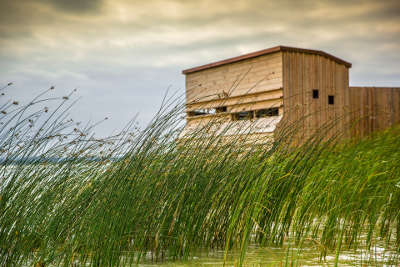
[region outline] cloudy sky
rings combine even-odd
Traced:
[[[182,69],[278,45],[284,45],[323,50],[353,63],[350,73],[350,84],[355,85],[400,86],[400,0],[362,1],[342,0],[338,1],[284,0],[277,1],[255,0],[236,1],[232,0],[22,0],[0,0],[0,85],[13,81],[15,85],[7,91],[10,96],[23,102],[52,85],[56,86],[55,94],[62,95],[77,87],[81,97],[71,115],[78,120],[99,120],[107,116],[112,119],[98,129],[102,134],[122,126],[138,112],[141,124],[149,120],[159,105],[167,89],[184,93],[184,77],[181,73]]]

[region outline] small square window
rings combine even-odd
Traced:
[[[319,97],[319,90],[317,89],[313,89],[312,92],[313,99],[318,99]]]
[[[332,95],[328,95],[328,104],[333,105],[334,103],[334,96]]]

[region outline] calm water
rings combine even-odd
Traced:
[[[319,251],[314,247],[303,248],[302,250],[292,249],[288,251],[287,247],[278,248],[276,247],[262,247],[251,246],[247,252],[244,266],[286,266],[286,261],[290,267],[290,263],[295,262],[294,266],[333,266],[335,261],[335,253],[333,251],[321,260]],[[346,251],[341,253],[339,257],[339,266],[400,266],[399,254],[394,251],[385,250],[383,247],[376,247],[369,252],[359,250]],[[216,251],[211,253],[201,253],[186,261],[175,261],[153,262],[149,259],[139,266],[143,267],[182,266],[224,266],[224,251]],[[225,266],[237,266],[237,260],[239,253],[231,252]]]

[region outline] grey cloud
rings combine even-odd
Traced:
[[[182,93],[184,88],[184,78],[180,70],[198,65],[281,44],[324,50],[353,63],[350,78],[351,84],[385,85],[400,86],[400,34],[399,1],[306,1],[269,1],[255,0],[251,1],[203,0],[194,1],[180,0],[169,1],[165,0],[133,1],[125,0],[83,1],[18,0],[1,3],[0,15],[0,85],[13,80],[17,87],[9,95],[19,99],[29,99],[33,94],[54,84],[61,95],[78,86],[82,100],[74,107],[73,115],[82,120],[98,120],[107,116],[115,119],[107,122],[102,132],[121,126],[138,112],[142,122],[148,121],[157,108],[168,85]]]
[[[103,5],[103,0],[50,0],[41,0],[41,2],[48,4],[50,4],[57,8],[57,9],[62,11],[78,13],[95,12],[100,10]]]

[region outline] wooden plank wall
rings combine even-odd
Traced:
[[[223,106],[227,108],[226,112],[212,115],[187,116],[187,124],[191,126],[200,123],[206,123],[216,118],[222,120],[231,121],[230,112],[248,111],[266,108],[277,107],[281,108],[283,104],[282,77],[282,56],[280,52],[269,54],[256,57],[229,64],[211,68],[192,73],[186,74],[186,112],[202,109],[207,109],[221,107]]]
[[[275,53],[248,59],[233,63],[203,70],[197,72],[186,74],[186,103],[201,102],[209,101],[218,99],[222,96],[229,97],[235,97],[250,94],[254,94],[282,88],[282,58],[280,51]]]
[[[378,87],[349,87],[349,99],[351,110],[351,135],[354,137],[364,137],[375,131],[383,130],[395,124],[400,124],[400,88]]]
[[[328,138],[336,133],[340,132],[347,136],[348,134],[345,130],[346,119],[344,117],[345,111],[348,107],[347,95],[348,87],[348,69],[347,67],[321,55],[301,53],[297,52],[283,52],[283,73],[284,117],[281,122],[280,129],[288,128],[288,125],[296,126],[297,130],[295,143],[301,142],[321,128],[326,130],[329,122],[334,122],[332,128],[323,135]],[[335,105],[328,105],[328,95],[335,95]],[[319,89],[319,99],[313,99],[312,93],[313,89]]]
[[[223,120],[230,120],[230,113],[234,112],[272,107],[280,107],[280,115],[283,104],[283,118],[279,124],[278,131],[290,125],[293,130],[293,125],[297,127],[296,143],[300,143],[318,130],[323,130],[326,139],[339,133],[345,138],[352,137],[365,136],[376,130],[381,130],[400,122],[400,88],[360,87],[349,87],[349,69],[344,65],[322,55],[298,52],[286,51],[261,56],[192,73],[186,74],[186,89],[187,111],[205,108],[213,108],[223,106],[227,106],[227,111],[220,114],[188,117],[188,125],[207,122],[213,118],[217,117]],[[312,89],[319,89],[319,99],[312,99]],[[328,95],[332,95],[336,98],[334,105],[328,105]]]

